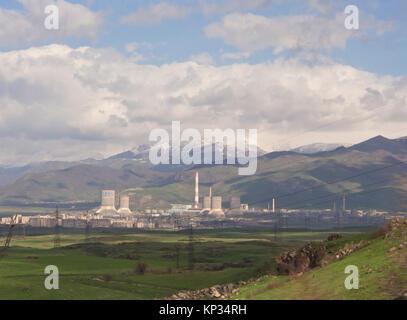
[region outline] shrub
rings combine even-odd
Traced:
[[[372,232],[372,234],[371,238],[374,239],[380,238],[384,238],[387,232],[391,231],[391,226],[389,222],[388,224],[386,224],[379,229]]]
[[[137,264],[134,271],[135,271],[136,274],[143,275],[145,274],[147,268],[147,264],[143,262],[141,262]]]
[[[108,282],[112,280],[112,276],[110,274],[106,274],[104,275],[103,276],[103,280]]]

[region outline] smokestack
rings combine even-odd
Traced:
[[[342,202],[342,209],[344,213],[346,209],[346,197],[344,193],[342,200],[343,204]]]
[[[197,209],[199,208],[199,176],[198,172],[196,172],[195,177],[195,199],[194,208]]]
[[[273,198],[272,201],[272,212],[275,213],[275,198]]]

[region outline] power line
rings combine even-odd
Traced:
[[[305,199],[307,200],[303,200],[300,202],[305,202],[317,200],[325,198],[332,197],[343,194],[343,191],[339,192],[341,193],[335,193],[319,197],[315,198]],[[368,187],[374,185],[380,184],[389,180],[391,178],[387,179],[372,183],[367,185],[361,186],[362,187]],[[284,207],[290,207],[293,205],[291,204],[296,204],[299,202],[291,202],[293,203],[286,204],[284,204]],[[352,188],[351,188],[347,190],[349,191],[354,189]]]
[[[381,188],[372,190],[363,191],[355,193],[349,194],[346,196],[351,197],[357,195],[373,193],[379,191],[388,189],[385,187]],[[330,202],[334,199],[328,199],[330,200],[326,200],[315,203],[312,204],[314,205],[329,202]]]
[[[59,213],[58,206],[56,206],[55,216],[56,216],[55,232],[54,243],[54,248],[59,248],[60,246],[60,235],[59,218]]]
[[[341,179],[330,182],[323,183],[319,185],[311,187],[301,190],[277,196],[273,196],[273,198],[278,199],[302,193],[311,190],[328,185],[335,184],[341,182],[358,177],[376,172],[383,170],[400,165],[405,164],[407,164],[406,162],[398,160],[398,163],[393,164],[383,167],[360,173],[361,174],[354,175]],[[266,198],[268,199],[264,199],[249,203],[249,205],[251,205],[265,202],[271,200],[271,198]]]

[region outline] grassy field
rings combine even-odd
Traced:
[[[152,232],[125,234],[121,233],[105,233],[91,234],[86,242],[83,234],[62,234],[60,248],[53,248],[53,235],[22,236],[17,234],[14,238],[5,258],[0,261],[0,299],[153,299],[162,298],[179,291],[205,288],[213,285],[234,282],[274,272],[275,266],[274,258],[283,251],[294,248],[309,240],[323,240],[332,232],[326,231],[322,232],[288,231],[279,233],[276,240],[271,230],[227,230],[211,231],[195,230],[193,239],[194,270],[189,270],[189,232]],[[60,290],[46,290],[44,286],[44,270],[47,265],[54,265],[58,267],[60,275]],[[134,267],[141,262],[147,264],[146,274],[137,274]],[[349,235],[360,233],[360,228],[341,232]],[[177,246],[179,251],[177,264]]]

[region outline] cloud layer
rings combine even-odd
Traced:
[[[272,63],[248,64],[235,64],[227,66],[215,66],[208,64],[204,56],[194,62],[175,63],[158,66],[137,64],[112,49],[94,49],[87,47],[75,49],[61,45],[51,45],[37,48],[0,53],[0,147],[8,152],[1,153],[0,163],[10,163],[19,164],[35,160],[54,159],[78,159],[102,153],[106,155],[146,142],[150,131],[155,128],[169,128],[172,120],[180,120],[183,128],[258,128],[260,146],[269,149],[316,142],[355,142],[379,133],[387,134],[405,128],[407,93],[407,78],[383,77],[325,59],[279,59]],[[296,134],[295,139],[286,139]]]
[[[240,51],[244,53],[253,52],[271,47],[273,47],[275,53],[279,53],[284,50],[305,50],[312,51],[324,49],[341,48],[345,48],[348,40],[354,37],[366,36],[372,31],[380,35],[391,29],[391,24],[381,21],[377,21],[371,16],[366,16],[359,30],[347,30],[344,26],[345,16],[342,12],[335,15],[328,14],[310,15],[301,15],[270,17],[249,13],[245,14],[239,13],[232,13],[223,17],[221,21],[212,23],[205,28],[205,33],[208,38],[213,39],[217,38],[221,39],[226,43],[235,47]]]

